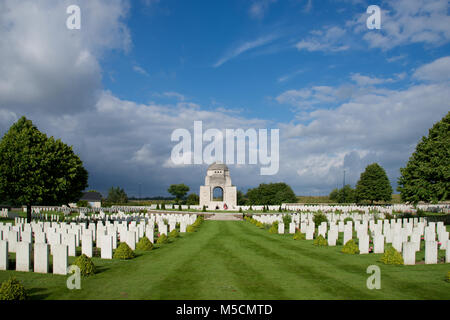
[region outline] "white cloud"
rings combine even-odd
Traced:
[[[448,57],[443,57],[423,66],[419,68],[414,72],[413,77],[419,80],[432,81],[438,81],[436,82],[445,81],[450,81],[450,56],[446,56]]]
[[[334,108],[301,111],[302,118],[307,118],[307,122],[280,124],[281,142],[280,174],[288,176],[286,166],[300,174],[298,190],[315,190],[319,193],[327,193],[342,182],[343,169],[346,168],[347,182],[354,185],[365,166],[373,162],[378,162],[386,169],[394,187],[399,173],[399,167],[404,166],[421,137],[428,133],[428,129],[448,112],[448,102],[450,98],[449,81],[444,82],[413,85],[402,90],[391,90],[384,88],[357,88],[349,100]],[[310,99],[310,95],[315,92],[311,89],[302,89],[297,95],[297,99]],[[325,87],[330,94],[337,90],[332,87]]]
[[[322,30],[314,30],[310,32],[313,35],[308,38],[302,40],[298,42],[295,46],[299,51],[304,50],[311,52],[317,51],[336,52],[348,50],[350,46],[344,43],[346,34],[345,30],[336,26],[331,27],[326,27]]]
[[[348,99],[352,95],[353,91],[350,86],[341,86],[336,88],[329,86],[314,86],[310,88],[304,88],[297,90],[287,90],[275,98],[277,102],[293,106],[300,110],[308,110],[323,104],[330,103],[336,103]]]
[[[448,14],[448,0],[398,0],[387,2],[381,6],[382,11],[381,30],[368,30],[366,26],[366,22],[368,15],[365,13],[346,23],[347,26],[354,29],[355,33],[364,33],[363,38],[368,42],[370,47],[384,50],[388,50],[401,45],[405,45],[413,43],[423,43],[429,45],[441,45],[447,43],[450,39],[450,18]]]
[[[133,70],[136,72],[145,76],[149,76],[148,72],[143,68],[139,66],[135,65],[134,67],[133,65]]]
[[[98,60],[106,50],[116,49],[121,50],[129,50],[131,42],[128,30],[123,23],[128,8],[125,2],[116,0],[78,1],[81,8],[82,19],[81,30],[67,30],[65,23],[67,18],[66,9],[71,1],[22,1],[4,0],[0,5],[0,105],[10,106],[16,113],[75,113],[93,106],[101,89],[101,72]]]
[[[244,43],[229,51],[212,66],[216,68],[222,65],[228,61],[248,51],[265,45],[271,42],[277,38],[277,36],[273,35],[267,35],[269,36],[264,36],[252,41],[248,41]]]
[[[382,78],[372,77],[364,75],[362,75],[358,73],[355,73],[351,75],[351,79],[359,86],[363,87],[367,86],[371,86],[383,84],[392,83],[402,80],[406,77],[406,73],[395,74],[395,78]]]

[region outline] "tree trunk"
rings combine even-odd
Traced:
[[[31,223],[32,219],[31,215],[31,211],[32,209],[31,204],[27,204],[27,223]]]

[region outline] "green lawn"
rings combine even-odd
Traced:
[[[380,255],[347,255],[340,253],[341,247],[315,247],[311,241],[293,241],[291,235],[269,234],[267,230],[260,229],[245,221],[205,221],[196,233],[186,234],[172,243],[165,245],[150,252],[142,253],[136,258],[130,261],[104,260],[93,258],[100,272],[88,279],[82,279],[81,290],[70,290],[66,288],[66,276],[46,275],[8,271],[0,271],[0,282],[6,279],[13,274],[30,290],[32,298],[39,299],[450,299],[450,284],[444,281],[446,273],[450,270],[450,264],[405,266],[390,266],[379,263]],[[368,290],[365,282],[369,276],[366,272],[367,267],[373,264],[379,265],[381,269],[381,290]]]

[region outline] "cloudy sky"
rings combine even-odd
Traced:
[[[405,165],[420,138],[450,110],[450,22],[448,0],[405,0],[369,2],[362,0],[230,0],[224,1],[122,0],[0,0],[0,132],[2,136],[22,114],[32,120],[40,130],[63,140],[79,154],[89,172],[89,188],[105,192],[112,185],[123,187],[130,196],[149,196],[166,195],[169,184],[186,183],[195,193],[204,181],[206,164],[176,166],[170,160],[172,147],[171,134],[177,128],[193,129],[194,121],[202,120],[204,129],[280,129],[280,166],[278,174],[271,176],[260,175],[259,165],[230,165],[233,184],[244,191],[263,182],[287,181],[298,195],[325,195],[342,183],[344,168],[347,182],[354,185],[367,164],[377,162],[385,168],[395,189],[400,167]],[[366,7],[377,3],[382,9],[381,30],[368,30]],[[81,30],[70,30],[66,27],[67,7],[74,4],[81,8]]]

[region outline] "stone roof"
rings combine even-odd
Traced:
[[[226,165],[222,163],[217,163],[215,162],[209,166],[207,170],[218,170],[229,171],[229,169]]]

